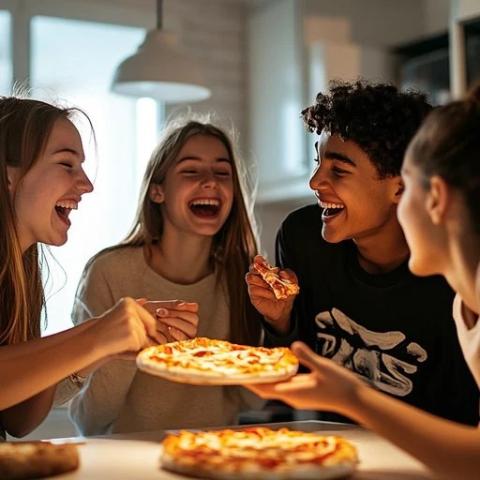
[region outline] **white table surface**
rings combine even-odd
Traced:
[[[136,434],[121,434],[72,440],[85,442],[79,445],[81,467],[77,471],[52,478],[60,480],[128,480],[132,479],[145,480],[175,480],[191,478],[163,471],[159,466],[160,442],[165,432],[145,432]],[[320,431],[327,434],[338,434],[352,441],[358,449],[360,461],[357,473],[350,477],[353,480],[429,480],[434,478],[418,461],[375,434],[359,427],[315,421],[301,421],[263,425],[273,428],[284,426],[294,429],[308,431]]]

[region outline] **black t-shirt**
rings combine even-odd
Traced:
[[[280,338],[266,327],[266,342],[272,344],[288,344],[295,339],[300,339],[311,346],[317,353],[333,360],[366,378],[371,385],[383,392],[437,415],[453,420],[474,425],[478,423],[479,401],[478,389],[464,360],[459,344],[452,315],[453,292],[441,276],[417,277],[410,272],[406,263],[385,274],[371,275],[358,264],[356,248],[351,240],[329,245],[321,236],[321,211],[317,204],[300,209],[290,214],[283,223],[277,237],[277,265],[292,269],[299,277],[300,293],[295,302],[293,316],[293,330],[290,335]]]

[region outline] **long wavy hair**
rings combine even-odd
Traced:
[[[259,315],[250,302],[244,277],[254,256],[258,251],[252,203],[246,202],[253,196],[247,194],[246,174],[239,172],[241,165],[230,137],[224,130],[202,119],[190,119],[186,118],[170,122],[165,129],[161,140],[151,156],[144,175],[140,196],[139,204],[132,229],[120,244],[109,248],[98,254],[124,247],[148,247],[159,242],[162,236],[164,222],[161,208],[150,199],[149,191],[152,184],[162,184],[168,171],[175,163],[182,148],[191,137],[198,135],[209,136],[217,139],[225,146],[232,165],[234,196],[231,211],[225,223],[213,239],[210,255],[211,261],[216,273],[217,285],[225,285],[228,294],[230,317],[230,339],[236,343],[258,344],[260,340],[260,320]]]
[[[57,107],[41,101],[14,97],[0,97],[0,345],[19,343],[41,336],[41,314],[45,304],[44,290],[42,282],[39,247],[36,243],[23,252],[19,241],[15,208],[15,199],[16,191],[10,189],[7,167],[15,167],[20,171],[18,185],[43,153],[55,122],[60,119],[70,119],[78,109]]]

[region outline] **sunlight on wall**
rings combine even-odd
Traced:
[[[32,24],[32,77],[33,97],[79,107],[87,113],[94,126],[96,146],[86,120],[80,126],[86,154],[85,168],[95,187],[94,192],[84,196],[78,210],[71,215],[72,224],[67,244],[59,248],[50,249],[57,262],[48,257],[51,276],[46,288],[48,323],[45,333],[53,333],[71,326],[70,315],[78,280],[87,260],[98,251],[121,240],[130,228],[136,208],[140,183],[146,163],[155,144],[158,121],[156,103],[147,99],[136,100],[112,94],[109,89],[114,70],[120,61],[135,50],[144,37],[144,29],[100,23],[44,17],[34,17]]]

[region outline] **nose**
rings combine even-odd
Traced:
[[[327,177],[324,170],[325,170],[320,164],[315,170],[312,175],[309,182],[309,185],[312,190],[320,190],[321,188],[325,188],[327,185]]]
[[[204,188],[216,188],[217,184],[216,178],[214,173],[212,172],[206,172],[203,176],[201,182],[201,186]]]
[[[89,193],[93,191],[94,188],[93,185],[84,171],[82,170],[80,173],[77,185],[82,195],[85,193]]]

